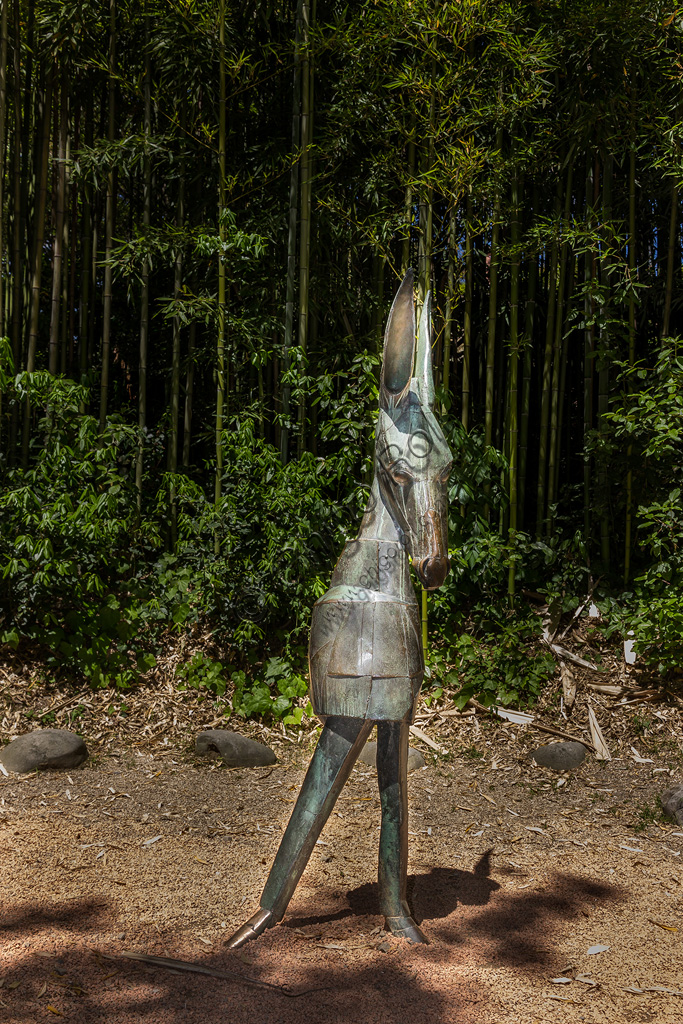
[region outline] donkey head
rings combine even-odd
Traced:
[[[375,467],[381,498],[402,535],[420,581],[427,590],[441,587],[448,572],[448,525],[447,484],[453,457],[433,412],[434,386],[432,369],[430,295],[426,297],[421,314],[416,351],[413,288],[413,272],[409,271],[401,284],[391,309],[386,329],[380,389],[380,410],[376,436]]]

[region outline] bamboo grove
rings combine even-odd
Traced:
[[[489,573],[506,602],[557,577],[562,593],[600,578],[613,595],[650,573],[683,588],[678,558],[681,366],[675,339],[681,332],[682,12],[665,0],[505,0],[369,0],[344,5],[313,0],[143,0],[3,0],[0,27],[0,334],[3,338],[0,466],[12,527],[3,542],[5,627],[17,620],[19,576],[45,576],[46,539],[59,575],[57,534],[18,497],[34,486],[38,466],[56,475],[64,451],[109,452],[111,476],[92,493],[129,488],[132,509],[107,504],[107,516],[120,519],[117,541],[104,529],[99,543],[125,551],[125,538],[145,534],[126,579],[161,578],[201,562],[218,566],[246,550],[233,581],[232,638],[261,643],[265,621],[288,622],[299,606],[275,586],[275,577],[326,576],[337,543],[358,513],[368,479],[377,367],[388,304],[407,265],[417,268],[420,299],[433,292],[438,399],[459,457],[453,484],[452,546],[461,556],[460,589],[440,599],[438,622],[448,622],[448,606]],[[115,590],[112,566],[92,585],[105,605]],[[244,594],[254,592],[261,617],[245,611]],[[257,579],[264,544],[271,544],[268,570]],[[257,524],[247,524],[250,503],[263,505]],[[21,590],[26,623],[33,584]],[[668,401],[657,428],[657,395]],[[311,594],[300,587],[302,619]],[[269,535],[278,518],[290,532]]]

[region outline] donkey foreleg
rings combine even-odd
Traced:
[[[407,787],[407,764],[409,744],[409,721],[378,721],[377,767],[382,816],[379,849],[378,879],[379,883],[380,911],[384,915],[387,930],[414,943],[428,943],[428,939],[413,920],[407,901],[408,814]]]
[[[371,720],[339,716],[327,719],[266,883],[260,902],[261,909],[227,941],[228,948],[237,948],[279,922],[282,918],[328,817],[374,724]]]

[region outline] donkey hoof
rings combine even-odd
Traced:
[[[411,916],[385,917],[385,928],[395,936],[406,939],[410,942],[416,944],[429,944],[429,940],[415,922]]]
[[[257,938],[263,931],[277,923],[274,914],[270,911],[262,908],[243,925],[228,939],[226,940],[226,944],[229,949],[238,949],[248,941]]]

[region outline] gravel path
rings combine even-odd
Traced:
[[[646,813],[670,776],[663,763],[640,764],[618,759],[602,766],[590,758],[558,788],[558,776],[509,753],[477,763],[465,758],[436,762],[411,775],[410,899],[432,944],[418,948],[382,934],[374,876],[379,817],[375,771],[358,765],[325,830],[283,924],[237,953],[227,952],[223,939],[257,907],[258,897],[303,774],[309,750],[290,746],[288,759],[269,769],[235,770],[184,760],[180,755],[126,751],[100,758],[80,770],[0,779],[0,855],[3,895],[0,917],[0,1019],[7,1024],[63,1019],[81,1024],[208,1024],[413,1021],[452,1024],[539,1024],[543,1022],[679,1022],[683,1016],[683,995],[634,989],[683,989],[681,867],[682,831]],[[238,978],[179,973],[120,958],[125,951],[182,959]],[[288,989],[261,988],[247,979]],[[589,955],[596,944],[610,949]]]

